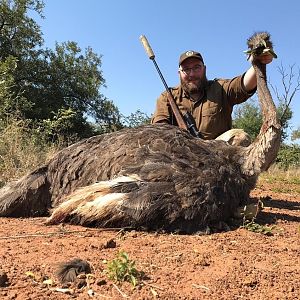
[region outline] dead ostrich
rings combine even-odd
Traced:
[[[247,203],[250,192],[255,186],[258,175],[269,167],[276,157],[280,144],[281,127],[276,116],[276,109],[266,82],[266,66],[259,63],[254,59],[253,64],[257,73],[257,90],[263,116],[263,124],[259,134],[255,141],[247,147],[232,146],[225,142],[216,140],[208,141],[193,137],[187,132],[171,125],[148,125],[133,129],[126,129],[116,132],[88,138],[60,151],[56,156],[47,163],[16,182],[11,183],[0,190],[0,216],[23,217],[48,215],[51,208],[52,213],[46,223],[55,224],[62,222],[70,222],[88,226],[145,228],[151,230],[163,229],[169,231],[195,232],[208,226],[213,227],[228,220],[240,205]],[[257,33],[248,40],[248,45],[254,56],[273,49],[269,33]]]

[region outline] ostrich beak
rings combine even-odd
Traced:
[[[274,57],[272,58],[277,58],[277,55],[272,48],[260,46],[260,47],[255,48],[253,49],[249,49],[242,52],[246,53],[248,55],[247,59],[248,61],[251,55],[256,56],[270,54]]]

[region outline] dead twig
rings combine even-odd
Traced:
[[[204,289],[208,291],[211,290],[207,287],[202,285],[192,284],[192,286],[198,289]]]
[[[43,233],[25,234],[9,236],[0,236],[0,240],[11,239],[16,239],[36,237],[49,237],[57,235],[68,235],[80,233],[100,232],[105,231],[118,231],[117,236],[120,232],[121,231],[127,229],[132,229],[128,227],[129,228],[108,228],[94,229],[76,230],[72,230],[68,231],[66,230],[53,232]]]
[[[116,286],[118,285],[113,284],[113,287],[121,294],[123,298],[127,298],[129,297]]]

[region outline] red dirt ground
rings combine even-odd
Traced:
[[[275,193],[270,190],[270,186],[262,185],[252,192],[253,199],[262,199],[265,207],[255,221],[264,226],[274,226],[271,235],[253,232],[241,227],[226,232],[202,236],[190,235],[163,234],[131,231],[108,231],[68,225],[62,226],[47,226],[43,224],[45,218],[18,219],[0,218],[0,255],[1,259],[0,272],[0,299],[20,299],[24,300],[43,299],[185,299],[300,299],[300,194]],[[135,261],[137,270],[145,273],[135,289],[127,282],[116,283],[108,279],[104,261],[114,259],[121,250],[127,252],[131,260]],[[91,264],[93,277],[87,280],[89,286],[84,286],[85,281],[81,279],[68,288],[71,294],[64,293],[58,289],[63,287],[56,275],[58,264],[74,258],[86,260]],[[44,279],[52,279],[52,285],[43,284]]]

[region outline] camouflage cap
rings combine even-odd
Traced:
[[[188,51],[187,51],[181,54],[179,60],[179,67],[183,62],[183,61],[189,58],[193,58],[192,57],[199,59],[203,64],[204,62],[202,56],[200,53],[195,51],[190,50]]]

